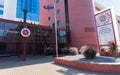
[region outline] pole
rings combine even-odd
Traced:
[[[27,9],[23,9],[24,17],[24,22],[26,23],[27,11],[28,13]]]
[[[26,59],[26,49],[27,43],[26,45],[27,41],[26,37],[23,37],[23,61],[27,60]]]
[[[54,13],[55,25],[55,38],[56,44],[55,42],[56,46],[56,57],[58,57],[58,47],[57,34],[57,23],[56,10],[56,3],[54,3]]]
[[[25,37],[23,37],[23,61],[27,60],[26,59],[26,51],[27,47],[26,49],[27,43],[27,38]],[[24,17],[24,23],[26,23],[27,11],[28,13],[27,9],[23,9]],[[23,26],[26,27],[26,25]]]

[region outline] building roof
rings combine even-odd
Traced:
[[[101,5],[95,0],[94,0],[95,12],[99,11],[105,8],[105,7]]]

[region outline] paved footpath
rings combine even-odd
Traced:
[[[69,67],[61,65],[55,64],[54,64],[52,56],[29,56],[29,58],[26,58],[28,59],[24,62],[20,59],[16,57],[12,57],[0,58],[0,75],[120,75],[120,74],[106,74],[93,72],[85,71]]]

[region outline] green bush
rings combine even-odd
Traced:
[[[84,45],[86,46],[82,46],[80,50],[83,55],[88,59],[92,59],[95,58],[96,54],[96,51],[90,46]]]

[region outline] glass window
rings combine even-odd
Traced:
[[[38,23],[39,19],[39,1],[41,0],[17,0],[17,4],[16,13],[16,17],[18,18],[22,18],[23,19],[24,14],[23,13],[23,9],[27,9],[28,11],[27,16],[27,20],[37,21]],[[33,19],[29,18],[31,17],[35,19]]]
[[[11,40],[15,41],[19,39],[17,38],[20,38],[20,32],[17,24],[7,23],[5,23],[5,30],[4,35],[4,39],[7,40],[11,41]]]
[[[16,30],[18,26],[18,25],[10,23],[6,23],[5,26],[5,30],[8,31],[16,31]]]
[[[56,3],[59,3],[60,0],[56,0]]]
[[[37,32],[35,32],[39,29],[38,28],[30,26],[27,28],[29,28],[31,33],[29,37],[27,39],[30,41],[35,41],[36,39]]]
[[[4,8],[4,0],[0,0],[0,8]]]
[[[0,22],[0,40],[3,40],[4,38],[3,33],[4,35],[4,23],[2,22]]]
[[[18,32],[16,31],[8,31],[4,33],[4,36],[7,37],[17,37],[18,36]]]
[[[54,24],[53,22],[52,27],[55,28],[55,23]]]
[[[50,22],[51,17],[49,15],[48,19]]]
[[[3,10],[0,10],[0,14],[3,15]]]
[[[21,34],[16,31],[7,31],[5,32],[4,33],[4,39],[6,40],[13,41],[11,40],[16,41],[18,40],[19,42],[20,35]]]
[[[3,22],[0,22],[0,32],[1,30],[4,31],[5,27]]]
[[[64,42],[65,44],[66,40],[66,31],[62,30],[60,30],[58,34],[58,41],[60,42]]]
[[[4,34],[3,30],[2,33],[0,30],[0,40],[3,40],[4,38],[3,34]]]
[[[58,27],[59,26],[60,26],[61,21],[59,19],[57,22]]]
[[[52,31],[47,29],[42,29],[41,34],[42,34],[41,39],[43,42],[51,42],[52,40]]]
[[[47,1],[50,2],[50,0]]]
[[[66,36],[66,32],[62,30],[59,31],[61,32],[59,32],[61,37],[64,36]]]
[[[60,9],[57,10],[57,15],[60,14]]]
[[[3,31],[1,32],[0,30],[0,37],[2,37],[4,32]]]

